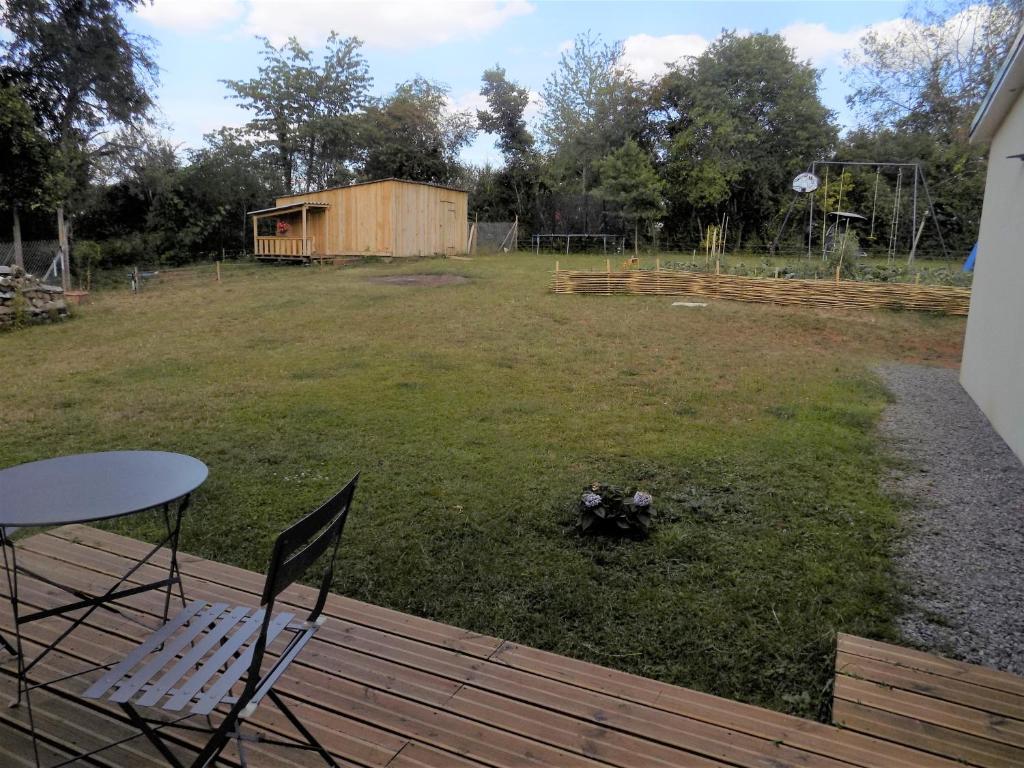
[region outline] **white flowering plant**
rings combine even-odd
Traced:
[[[653,501],[651,494],[641,490],[629,491],[613,486],[596,483],[587,487],[581,495],[578,503],[579,515],[578,528],[581,533],[596,533],[619,536],[629,536],[640,538],[646,536],[650,529],[654,512],[652,505]]]

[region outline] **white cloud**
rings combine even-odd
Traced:
[[[840,59],[846,50],[856,47],[860,38],[866,29],[862,27],[846,32],[837,32],[829,29],[825,24],[798,22],[789,25],[780,30],[780,34],[785,38],[786,42],[796,50],[797,57],[802,60],[809,60],[814,64],[819,66]]]
[[[842,64],[846,53],[858,49],[860,39],[869,32],[873,32],[883,38],[892,39],[910,29],[915,23],[905,19],[897,18],[842,32],[830,30],[825,24],[799,22],[791,24],[781,29],[780,33],[796,51],[798,58],[810,61],[818,67],[828,64]]]
[[[654,36],[646,34],[638,34],[628,37],[624,42],[624,53],[621,62],[629,67],[636,75],[644,79],[649,79],[668,71],[669,65],[685,57],[700,55],[710,42],[698,34],[677,34],[661,36]]]
[[[243,12],[242,0],[156,0],[152,5],[144,4],[138,6],[136,12],[139,17],[155,26],[169,28],[185,32],[196,32],[211,29],[239,19]]]
[[[429,4],[400,0],[392,2],[357,0],[249,0],[244,26],[245,33],[264,35],[277,45],[292,35],[307,45],[320,45],[329,30],[333,29],[346,36],[353,35],[360,37],[371,47],[405,49],[435,45],[459,39],[480,37],[504,24],[513,18],[531,13],[535,7],[524,0],[489,0],[478,2],[454,0],[436,0]]]
[[[891,38],[907,30],[911,23],[903,19],[895,19],[866,26],[859,27],[846,31],[836,31],[821,23],[795,22],[778,31],[796,51],[798,58],[811,61],[815,65],[842,64],[844,55],[848,51],[857,49],[860,38],[869,31],[873,31],[884,37]],[[660,36],[639,34],[628,37],[624,42],[623,63],[639,76],[648,79],[664,73],[671,64],[686,57],[700,55],[707,47],[710,41],[697,34],[677,34]],[[750,34],[749,30],[738,30],[737,34],[742,36]]]
[[[477,109],[482,110],[487,109],[487,102],[485,97],[477,91],[468,91],[453,99],[451,96],[446,97],[446,104],[447,108],[450,112],[463,111],[468,111],[475,117]]]

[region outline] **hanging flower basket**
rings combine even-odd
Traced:
[[[282,220],[278,220],[276,225],[276,229],[278,236],[282,236],[287,235],[291,228],[290,224],[286,221]]]

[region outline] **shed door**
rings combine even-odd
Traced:
[[[450,256],[456,254],[457,244],[456,211],[454,204],[446,201],[441,201],[442,235],[442,240],[445,250],[445,255]]]

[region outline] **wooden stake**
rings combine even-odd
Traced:
[[[216,281],[221,284],[221,262],[217,260],[216,265]]]

